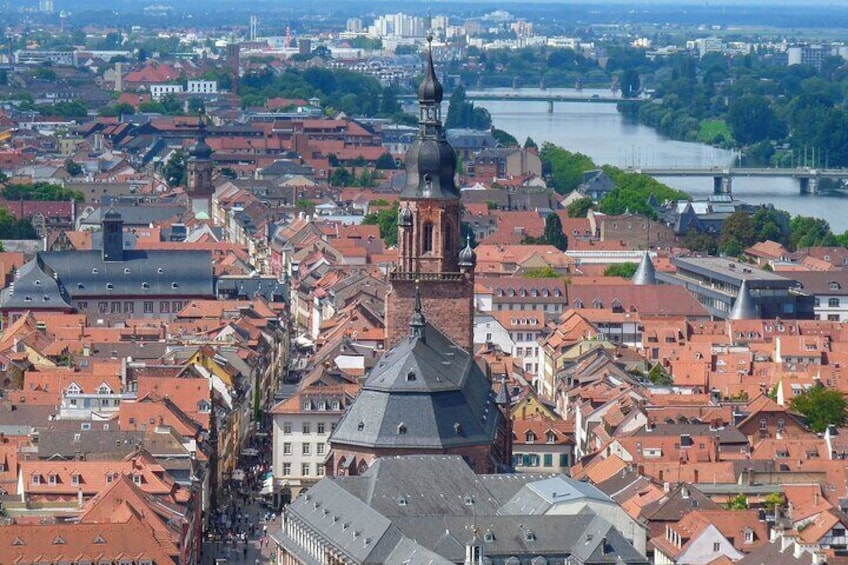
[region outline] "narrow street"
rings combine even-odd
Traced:
[[[218,495],[217,504],[209,518],[208,530],[204,534],[200,564],[213,565],[217,563],[237,563],[264,565],[272,562],[273,549],[266,534],[279,527],[280,518],[264,500],[261,494],[265,478],[271,469],[271,438],[270,429],[267,425],[260,428],[261,433],[252,434],[245,444],[238,470]]]

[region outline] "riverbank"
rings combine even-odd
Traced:
[[[547,103],[543,101],[481,101],[474,104],[486,108],[491,114],[495,127],[510,132],[521,144],[529,136],[539,145],[547,141],[573,152],[580,152],[590,157],[597,165],[610,164],[619,167],[728,167],[739,159],[733,152],[701,143],[673,140],[642,124],[625,119],[612,104],[600,104],[573,102],[556,103],[552,113],[548,113]],[[813,195],[801,195],[796,181],[789,178],[772,179],[736,178],[733,182],[733,193],[739,198],[753,204],[771,204],[792,214],[824,218],[829,222],[833,231],[838,234],[848,230],[848,216],[842,212],[848,200],[848,194],[841,191],[825,192]],[[712,193],[712,179],[680,178],[661,178],[663,183],[688,193],[694,198],[705,198]],[[547,92],[537,89],[519,89],[512,92],[538,95]],[[583,93],[601,92],[607,96],[610,92],[584,89]]]

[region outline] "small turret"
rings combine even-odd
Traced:
[[[636,271],[631,279],[634,285],[650,285],[657,284],[656,275],[656,270],[651,260],[649,252],[646,252],[643,257]]]
[[[728,319],[733,320],[748,320],[760,318],[760,310],[758,305],[751,295],[749,290],[747,280],[743,280],[736,298],[728,315]]]
[[[413,227],[413,213],[408,205],[400,209],[398,219],[398,226],[402,228],[409,228]]]
[[[423,341],[425,337],[426,320],[423,313],[420,292],[420,288],[416,280],[415,295],[415,309],[410,322],[410,338],[416,338]]]
[[[471,246],[470,241],[470,236],[468,236],[466,240],[466,246],[460,252],[459,254],[458,267],[473,270],[476,266],[476,253]]]

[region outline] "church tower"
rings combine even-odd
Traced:
[[[209,213],[211,197],[214,191],[212,179],[213,172],[212,149],[205,141],[205,123],[202,113],[198,118],[198,136],[195,142],[189,149],[189,157],[186,164],[187,182],[187,193],[191,201],[192,210],[196,213],[201,212]]]
[[[460,194],[455,181],[457,160],[455,152],[446,139],[441,120],[443,89],[435,74],[431,49],[428,50],[426,75],[418,90],[419,110],[419,132],[406,157],[406,184],[401,194],[398,224],[398,266],[390,275],[391,288],[386,299],[386,347],[390,348],[406,336],[408,323],[414,311],[416,280],[420,290],[421,299],[431,322],[465,350],[471,351],[473,344],[473,293],[476,256],[468,243],[462,251]]]

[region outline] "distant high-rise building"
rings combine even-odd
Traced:
[[[39,0],[39,11],[43,13],[54,13],[54,5],[53,0]]]
[[[359,33],[363,31],[363,23],[362,19],[358,18],[349,18],[346,23],[346,31],[353,33]]]
[[[838,53],[833,47],[824,45],[803,45],[801,46],[792,46],[787,49],[788,61],[788,66],[797,65],[804,65],[813,67],[817,69],[821,69],[823,63],[826,58]]]

